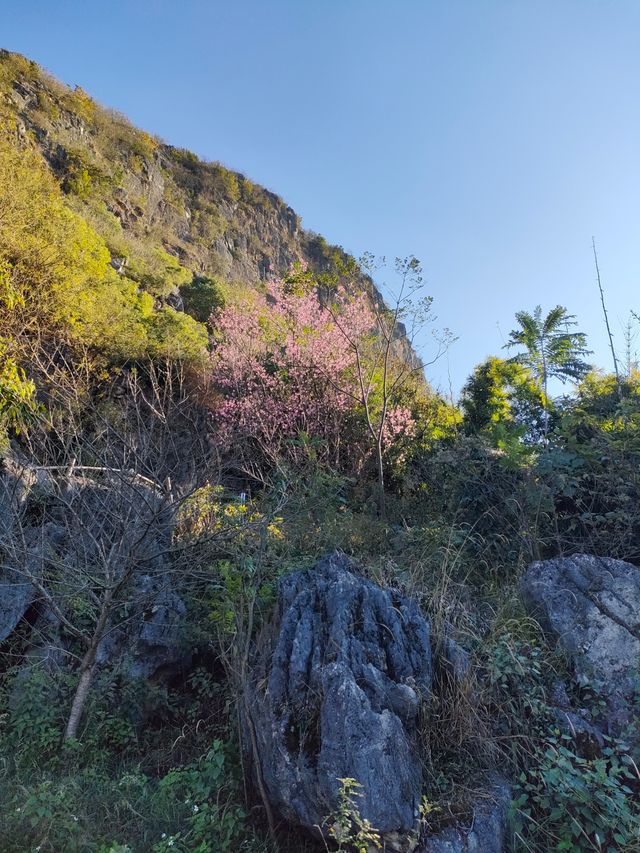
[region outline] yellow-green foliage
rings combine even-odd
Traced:
[[[617,420],[623,420],[631,414],[637,412],[640,404],[640,370],[632,369],[628,375],[621,376],[619,382],[614,374],[607,374],[595,370],[589,373],[580,384],[578,390],[578,408],[586,414],[601,418],[600,429],[611,429],[613,423]]]
[[[56,182],[35,153],[17,149],[9,139],[0,140],[0,261],[2,272],[1,294],[12,316],[5,315],[2,327],[14,335],[24,330],[25,324],[63,333],[72,340],[98,348],[112,357],[137,358],[146,355],[193,355],[207,344],[205,329],[186,316],[176,319],[170,311],[154,313],[152,298],[140,292],[137,283],[117,274],[110,264],[110,253],[104,241],[84,219],[67,206]],[[157,283],[165,271],[169,288],[191,277],[173,257],[157,249]]]
[[[166,295],[176,288],[192,280],[192,273],[180,264],[177,258],[160,247],[155,247],[133,259],[127,272],[148,290],[157,295]]]
[[[338,851],[355,850],[359,853],[368,853],[368,851],[382,849],[382,840],[378,831],[372,826],[370,822],[362,817],[358,807],[357,798],[362,796],[359,789],[363,787],[357,780],[350,778],[339,778],[338,796],[339,804],[333,819],[329,818],[329,835],[338,843]]]
[[[510,431],[517,437],[525,433],[527,423],[531,423],[536,413],[539,417],[544,407],[544,395],[541,387],[527,367],[514,361],[491,357],[477,366],[465,385],[462,394],[462,405],[466,430],[471,433],[483,433],[491,436],[499,446]]]
[[[91,158],[85,150],[78,149],[67,151],[66,157],[65,176],[63,185],[66,192],[72,193],[83,199],[87,199],[93,194],[98,194],[109,188],[113,182],[113,178],[93,162]]]
[[[83,219],[104,239],[110,251],[112,256],[126,257],[130,254],[126,236],[123,231],[120,220],[108,209],[104,201],[97,199],[82,200],[73,197],[69,197],[64,200],[69,208],[80,214]]]
[[[38,309],[46,307],[58,315],[67,296],[74,296],[86,281],[104,275],[109,259],[106,248],[91,232],[86,224],[65,207],[57,187],[37,156],[29,151],[18,151],[5,141],[0,144],[0,255],[10,278],[12,289],[31,306]]]
[[[80,87],[77,85],[73,92],[67,92],[65,99],[65,107],[78,116],[87,123],[91,124],[95,119],[97,108],[95,101]]]
[[[215,239],[223,233],[226,222],[215,205],[207,202],[200,202],[192,209],[192,228],[195,239],[204,246],[209,246],[213,243]]]
[[[147,324],[148,342],[148,353],[153,357],[165,357],[181,359],[196,359],[202,356],[208,343],[208,337],[205,327],[186,314],[175,310],[170,307],[165,307],[150,316]]]
[[[0,51],[0,89],[6,90],[17,77],[21,77],[24,79],[33,79],[39,76],[41,72],[37,64],[21,55],[4,50]]]
[[[0,337],[0,450],[4,444],[7,427],[18,431],[33,418],[37,410],[37,404],[35,398],[36,389],[34,383],[26,377],[25,373],[8,353],[8,345]]]
[[[199,196],[217,201],[224,200],[233,204],[239,201],[241,194],[240,182],[237,174],[229,170],[220,163],[205,163],[189,150],[172,147],[169,152],[173,162],[172,172],[177,185],[193,198]],[[243,186],[246,181],[242,178]]]
[[[10,342],[0,337],[0,449],[5,442],[8,428],[18,430],[30,420],[37,410],[35,384],[28,379],[24,371],[16,362],[11,352]],[[11,266],[0,257],[0,309],[8,314],[24,305],[24,300],[13,284],[11,276]]]
[[[159,144],[157,139],[150,134],[134,127],[126,117],[116,111],[100,109],[96,114],[95,119],[96,128],[102,139],[108,139],[111,151],[127,158],[130,166],[135,171],[141,169],[145,160],[151,159]]]

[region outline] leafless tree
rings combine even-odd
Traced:
[[[197,578],[212,551],[237,533],[223,525],[196,537],[176,536],[186,506],[203,487],[218,485],[219,473],[215,448],[211,446],[206,429],[206,411],[180,365],[149,366],[143,378],[140,370],[126,369],[98,390],[80,360],[70,361],[61,346],[48,356],[42,350],[33,370],[42,372],[45,404],[42,415],[5,460],[0,485],[0,572],[4,580],[46,614],[57,653],[74,660],[78,680],[67,722],[65,738],[75,738],[100,657],[108,657],[108,647],[122,641],[123,632],[152,613],[175,579]]]

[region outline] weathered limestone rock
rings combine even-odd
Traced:
[[[0,643],[10,636],[30,608],[34,627],[34,638],[29,657],[45,658],[57,666],[61,656],[51,652],[64,649],[65,639],[60,615],[75,597],[81,597],[93,584],[99,589],[108,562],[111,585],[123,580],[120,599],[127,608],[129,617],[108,629],[98,649],[97,664],[115,666],[129,678],[154,678],[170,672],[186,659],[179,640],[186,607],[172,584],[166,556],[171,544],[173,518],[160,491],[138,477],[105,471],[89,478],[82,468],[47,470],[6,458],[0,468]],[[60,577],[53,596],[60,610],[53,606],[38,581],[54,570]]]
[[[474,807],[472,819],[468,828],[458,826],[446,829],[425,839],[418,848],[417,853],[500,853],[504,850],[506,837],[507,814],[511,799],[511,791],[509,786],[503,779],[495,778],[486,796],[477,799]]]
[[[31,584],[22,580],[20,576],[9,570],[3,570],[0,574],[0,643],[4,640],[14,631],[33,600],[35,591]]]
[[[37,480],[35,473],[24,468],[12,460],[6,459],[0,463],[0,541],[11,533],[16,519],[22,510],[30,490]],[[0,570],[0,642],[6,639],[14,630],[22,619],[34,598],[35,590],[31,583],[25,580],[24,575],[16,571],[12,568],[9,560],[5,559]]]
[[[588,684],[606,700],[609,708],[608,721],[614,730],[624,720],[627,707],[637,685],[640,656],[640,569],[619,560],[580,554],[531,564],[525,573],[522,586],[523,597],[527,607],[570,658],[577,681],[581,684]]]
[[[421,700],[430,692],[432,671],[429,625],[414,602],[388,589],[383,589],[356,574],[346,557],[337,553],[320,561],[311,571],[290,574],[280,582],[278,634],[268,647],[259,648],[253,671],[254,687],[251,715],[258,743],[262,778],[272,804],[285,819],[319,834],[336,808],[339,778],[354,778],[362,787],[358,805],[361,816],[395,843],[390,849],[409,849],[416,844],[407,839],[416,825],[422,790],[422,773],[416,731]]]
[[[146,574],[136,578],[131,588],[129,598],[133,616],[125,627],[111,630],[101,642],[97,657],[98,664],[117,662],[123,672],[131,679],[158,679],[188,663],[190,656],[182,647],[180,634],[184,625],[186,606],[168,577]]]

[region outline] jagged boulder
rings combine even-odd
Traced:
[[[640,570],[631,564],[615,559],[579,554],[530,564],[524,576],[522,586],[523,598],[529,610],[569,657],[578,683],[590,686],[606,700],[608,707],[608,722],[613,729],[625,721],[629,702],[637,688],[640,657]]]
[[[337,553],[320,561],[312,570],[290,574],[280,582],[278,624],[270,643],[259,642],[252,673],[253,692],[249,721],[255,730],[262,780],[271,803],[285,819],[317,833],[326,832],[328,816],[335,812],[340,778],[353,778],[362,786],[358,803],[360,814],[385,835],[388,849],[408,849],[416,844],[408,839],[416,825],[422,790],[422,770],[416,734],[420,704],[431,690],[432,670],[429,623],[412,600],[364,579],[344,556]]]
[[[6,639],[14,630],[22,619],[34,599],[36,591],[32,583],[28,582],[22,573],[12,566],[10,556],[5,553],[0,570],[0,642]],[[0,549],[4,540],[11,535],[15,520],[23,509],[28,496],[38,478],[34,472],[19,465],[11,460],[7,459],[0,464]],[[27,533],[25,538],[33,540],[28,545],[32,572],[38,572],[38,561],[34,552],[41,551],[41,547],[35,538]]]
[[[3,569],[0,573],[0,643],[12,633],[23,617],[30,605],[34,597],[35,591],[31,584],[23,581],[21,577],[9,569]]]

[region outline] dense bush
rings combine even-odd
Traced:
[[[0,296],[5,309],[0,320],[0,337],[11,338],[14,351],[22,339],[26,345],[35,327],[48,334],[93,347],[113,358],[122,359],[170,355],[194,356],[203,352],[207,342],[206,330],[188,316],[177,317],[169,308],[160,313],[153,311],[153,301],[130,279],[117,273],[110,264],[110,254],[104,242],[86,222],[66,206],[59,189],[39,158],[29,151],[19,151],[6,140],[0,142],[0,251],[2,278]],[[171,290],[190,276],[171,255],[157,255],[157,267],[144,275],[151,276],[156,286]]]
[[[180,294],[183,298],[186,312],[200,323],[206,324],[212,315],[224,306],[225,302],[224,295],[224,289],[220,282],[204,276],[194,276],[192,280],[180,287]]]

